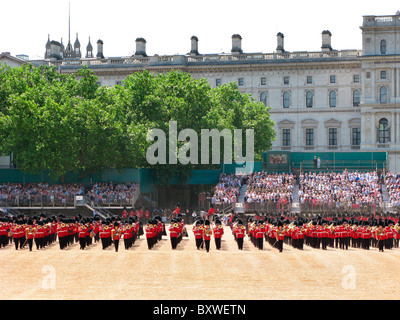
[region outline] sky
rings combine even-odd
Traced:
[[[331,45],[336,50],[362,49],[361,32],[360,28],[364,15],[395,15],[400,8],[400,2],[392,0],[373,1],[345,0],[328,1],[314,0],[271,0],[198,0],[194,1],[176,0],[114,0],[110,1],[96,0],[19,0],[0,3],[0,52],[9,52],[13,55],[26,54],[31,60],[43,58],[47,38],[68,44],[69,20],[69,5],[71,42],[74,45],[77,33],[81,46],[81,50],[84,56],[90,36],[95,55],[97,52],[96,41],[100,39],[104,42],[103,49],[105,57],[123,57],[133,55],[136,49],[135,40],[140,37],[145,38],[147,55],[164,55],[187,54],[191,48],[190,38],[194,35],[199,39],[198,46],[200,54],[230,53],[232,46],[232,34],[239,34],[242,38],[242,48],[245,53],[273,53],[277,45],[276,35],[279,31],[284,34],[284,46],[286,51],[320,51],[322,42],[321,32],[328,29],[332,34]]]

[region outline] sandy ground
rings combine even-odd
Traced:
[[[39,251],[34,247],[31,253],[27,248],[16,251],[12,245],[0,250],[1,275],[0,290],[0,300],[78,300],[82,299],[91,300],[126,300],[272,300],[312,300],[316,299],[343,300],[371,299],[376,300],[400,300],[400,249],[385,250],[383,253],[374,248],[368,251],[352,248],[346,251],[339,249],[318,250],[305,246],[303,252],[286,245],[282,253],[265,242],[263,251],[256,249],[246,236],[243,251],[239,251],[228,226],[225,228],[221,251],[216,250],[212,239],[210,252],[196,249],[192,231],[188,225],[189,237],[184,238],[175,251],[171,249],[169,237],[165,236],[152,250],[148,250],[145,238],[142,236],[131,249],[125,250],[121,239],[119,252],[115,252],[114,246],[102,251],[100,242],[80,251],[78,243],[61,252],[57,243]]]

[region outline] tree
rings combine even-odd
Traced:
[[[54,178],[62,176],[71,171],[83,173],[108,168],[153,168],[157,178],[164,185],[177,175],[183,182],[187,179],[192,169],[213,168],[212,162],[202,163],[203,158],[211,159],[213,152],[201,150],[200,138],[203,129],[228,130],[232,132],[236,129],[254,129],[255,133],[254,147],[256,159],[261,159],[262,152],[270,147],[274,138],[273,123],[269,116],[268,108],[256,101],[251,96],[239,92],[237,85],[229,84],[212,89],[206,79],[195,80],[187,73],[172,71],[161,74],[153,74],[146,70],[132,74],[125,79],[122,86],[108,87],[100,87],[96,76],[86,67],[79,70],[76,75],[61,74],[53,67],[45,67],[35,68],[31,65],[25,65],[19,68],[0,68],[0,152],[8,154],[13,153],[17,167],[25,172],[36,173],[49,170]],[[176,139],[176,147],[184,159],[192,159],[187,165],[179,161],[175,164],[168,162],[150,165],[146,153],[154,143],[147,138],[151,129],[158,129],[165,133],[165,142],[167,146]],[[176,124],[176,133],[189,132],[195,134],[179,139],[169,132],[171,123]],[[222,146],[218,152],[223,155],[224,150]],[[246,147],[246,141],[242,140],[242,147]]]

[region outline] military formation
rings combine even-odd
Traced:
[[[375,247],[381,252],[395,248],[399,248],[400,234],[399,219],[395,217],[385,217],[377,215],[352,217],[340,216],[330,216],[307,218],[300,216],[288,217],[283,214],[278,216],[241,216],[232,214],[226,224],[230,229],[239,250],[243,250],[245,239],[258,250],[264,250],[265,243],[282,253],[285,245],[302,251],[305,246],[315,249],[327,250],[329,248],[333,249],[346,250],[353,248],[368,250]],[[141,235],[145,235],[148,249],[152,249],[161,241],[163,236],[169,236],[172,250],[177,249],[183,238],[189,236],[185,220],[180,212],[176,211],[167,229],[161,217],[157,216],[150,218],[144,226],[137,216],[124,218],[116,216],[111,218],[102,219],[98,216],[90,218],[85,218],[79,215],[75,217],[66,217],[62,214],[49,216],[44,213],[30,217],[23,215],[0,218],[0,247],[13,246],[17,251],[26,248],[30,251],[34,249],[41,250],[58,242],[59,250],[65,250],[74,244],[78,244],[81,250],[87,249],[94,243],[99,242],[103,251],[111,246],[118,253],[120,241],[126,250],[130,250]],[[191,228],[196,249],[208,252],[214,248],[220,251],[225,228],[221,216],[214,214],[205,217],[197,216]]]
[[[210,251],[211,243],[213,237],[214,239],[216,249],[219,250],[221,249],[221,240],[224,233],[224,229],[221,220],[218,215],[213,215],[213,223],[208,219],[204,219],[198,216],[195,221],[193,225],[192,229],[195,239],[195,243],[197,250],[205,249],[208,253]]]
[[[283,250],[283,243],[296,249],[303,250],[305,245],[315,249],[327,250],[329,248],[347,250],[350,248],[357,248],[368,250],[372,247],[377,248],[382,252],[387,249],[399,248],[400,235],[399,218],[389,217],[384,218],[380,216],[364,217],[366,216],[350,217],[335,216],[325,217],[318,216],[312,219],[299,216],[291,218],[282,215],[278,217],[266,217],[250,218],[247,225],[246,231],[251,241],[258,249],[262,249],[262,241],[259,239],[263,236],[271,246],[277,248],[281,253]]]
[[[144,233],[142,223],[135,217],[130,217],[122,221],[119,217],[101,219],[97,216],[92,218],[85,218],[80,215],[73,217],[66,217],[62,214],[48,217],[44,212],[39,215],[35,215],[29,218],[21,214],[14,217],[0,217],[0,249],[12,244],[17,251],[28,247],[30,252],[34,247],[38,250],[43,249],[57,242],[60,250],[64,250],[74,244],[79,244],[79,249],[84,250],[92,245],[93,243],[100,242],[103,250],[113,245],[116,252],[119,250],[119,242],[123,239],[125,250],[130,249],[138,238]]]

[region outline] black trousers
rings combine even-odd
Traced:
[[[86,241],[87,241],[85,237],[83,238],[79,238],[80,248],[80,250],[81,248],[83,251],[86,246]]]
[[[29,251],[32,251],[33,243],[33,239],[27,239],[27,240],[29,247]]]
[[[221,238],[215,238],[216,249],[219,250],[220,250],[221,246]]]
[[[237,238],[238,249],[241,250],[243,249],[243,245],[244,239],[242,238]]]
[[[176,249],[177,245],[177,241],[178,242],[176,237],[172,237],[170,238],[171,242],[171,245],[172,249]]]
[[[210,245],[210,240],[204,240],[205,245],[207,253],[208,251],[209,253]]]
[[[68,236],[62,236],[64,237],[59,237],[59,241],[60,249],[62,250],[66,248],[67,246],[68,240]],[[40,244],[38,243],[40,239],[36,239],[35,240],[38,250],[40,246]],[[36,242],[36,240],[38,240],[38,242]]]
[[[114,240],[115,253],[116,252],[118,252],[119,244],[119,240]]]
[[[18,249],[20,245],[19,246],[20,240],[20,238],[15,238],[13,239],[14,241],[16,251],[17,249],[18,251]]]
[[[147,238],[148,249],[152,249],[152,246],[153,248],[155,242],[155,238],[153,237],[149,238]]]
[[[202,246],[203,240],[204,239],[195,239],[196,243],[197,250],[198,249],[200,249],[201,244]]]
[[[379,252],[381,251],[384,252],[384,241],[382,240],[378,240],[378,244]]]
[[[6,235],[1,235],[0,238],[0,247],[5,247],[8,243],[8,236]]]
[[[23,237],[19,238],[19,243],[20,249],[22,249],[26,242],[26,236],[24,235]]]
[[[263,250],[263,242],[264,238],[258,238],[256,239],[257,243],[257,247],[259,250]]]
[[[278,240],[276,245],[280,253],[281,252],[283,251],[283,240]]]

